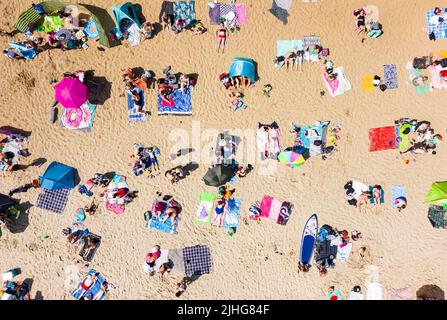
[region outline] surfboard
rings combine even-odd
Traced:
[[[313,214],[307,221],[304,228],[302,236],[301,244],[300,257],[299,262],[304,265],[310,264],[315,245],[318,228],[318,220],[316,214]]]

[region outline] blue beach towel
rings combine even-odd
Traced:
[[[36,57],[37,53],[34,49],[31,49],[22,44],[15,42],[8,42],[9,46],[13,47],[13,48],[18,50],[23,56],[26,60],[30,60]]]
[[[191,115],[192,113],[191,93],[189,88],[185,88],[183,93],[178,89],[174,90],[169,96],[169,98],[172,98],[174,102],[174,106],[170,107],[168,106],[164,106],[161,104],[162,100],[161,96],[158,94],[157,100],[158,100],[158,115],[168,114],[187,115]]]
[[[84,296],[85,296],[90,293],[94,296],[99,292],[100,292],[102,285],[105,280],[100,273],[97,277],[95,284],[91,287],[81,296],[81,294],[83,290],[81,289],[81,285],[84,279],[80,282],[76,288],[71,292],[72,296],[78,300]],[[91,275],[97,273],[97,271],[93,269],[90,269],[86,276]],[[102,300],[106,297],[104,293],[98,300]]]
[[[224,227],[225,228],[235,228],[239,227],[240,210],[241,200],[239,199],[230,198],[229,200],[228,198],[227,204],[225,208]]]
[[[397,198],[403,197],[406,198],[406,190],[404,186],[393,186],[392,189],[392,207],[395,208],[396,208],[395,201]]]
[[[439,16],[435,16],[433,8],[432,10],[427,11],[426,15],[427,31],[427,38],[433,32],[435,36],[436,39],[447,38],[447,19],[444,18],[444,22],[440,22],[434,23],[434,21],[439,19]],[[444,15],[445,13],[445,9],[443,13]]]
[[[387,64],[383,66],[385,84],[387,87],[387,89],[394,89],[398,88],[397,76],[397,72],[396,65],[392,64]]]
[[[146,121],[146,117],[145,114],[138,113],[136,110],[135,102],[133,100],[130,94],[127,94],[128,98],[128,112],[129,122],[133,123],[138,122],[142,122]],[[146,112],[145,104],[144,91],[140,89],[137,89],[140,97],[141,100],[142,98],[143,105],[142,109]]]
[[[177,233],[176,229],[178,224],[178,216],[174,224],[172,224],[172,222],[170,218],[165,222],[163,224],[163,221],[164,213],[158,218],[154,217],[149,220],[147,227],[149,228],[153,228],[161,232],[171,234],[175,234]]]
[[[276,55],[277,57],[282,56],[283,56],[288,52],[292,51],[293,50],[303,50],[303,40],[299,39],[295,39],[297,40],[277,40],[277,50]]]

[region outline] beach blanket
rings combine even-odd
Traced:
[[[184,19],[186,23],[186,27],[189,27],[196,20],[195,11],[195,1],[178,1],[173,3],[173,7],[175,20],[182,19]]]
[[[264,195],[260,205],[261,217],[265,217],[277,223],[277,224],[286,225],[289,219],[291,213],[292,205],[291,203],[266,195]]]
[[[105,204],[106,209],[114,213],[119,215],[124,213],[125,212],[125,208],[124,205],[116,203],[110,202],[111,201],[106,201],[106,206]]]
[[[248,23],[248,19],[246,11],[246,5],[245,3],[235,4],[236,22],[239,25],[243,25]]]
[[[214,209],[214,200],[220,196],[217,194],[208,193],[202,192],[200,195],[200,201],[198,209],[196,214],[196,218],[195,222],[198,224],[210,225],[212,213]]]
[[[435,15],[434,11],[435,10],[431,9],[426,13],[427,33],[429,39],[429,35],[433,32],[435,36],[436,39],[447,38],[447,15],[443,9],[443,14],[439,15]],[[441,17],[445,20],[442,22],[440,22],[439,19]]]
[[[396,65],[392,64],[385,64],[384,66],[383,64],[384,78],[384,82],[387,87],[387,89],[394,89],[398,88],[397,76],[397,72]]]
[[[161,10],[159,16],[159,21],[162,22],[162,17],[164,13],[165,13],[172,16],[174,15],[174,3],[171,1],[163,1],[161,8]]]
[[[364,75],[362,79],[362,89],[364,93],[372,93],[374,90],[373,79],[374,81],[374,76],[370,75]]]
[[[225,206],[224,213],[225,214],[223,227],[228,229],[229,228],[235,228],[239,227],[240,213],[241,200],[239,199],[229,198]]]
[[[173,223],[171,219],[169,218],[164,222],[163,223],[163,218],[165,214],[166,213],[162,213],[159,218],[158,218],[154,216],[150,219],[149,220],[147,224],[147,228],[152,228],[164,233],[172,234],[176,234],[177,232],[177,227],[179,218],[177,217]]]
[[[99,293],[105,280],[101,274],[98,274],[95,282],[94,285],[84,292],[84,291],[81,286],[85,278],[79,283],[75,289],[71,292],[72,296],[78,300],[85,296],[89,294],[93,294],[93,297]],[[96,270],[92,269],[90,269],[86,276],[96,274],[97,272]],[[102,300],[106,297],[106,293],[102,293],[104,294],[96,299],[98,300]]]
[[[209,247],[202,245],[198,245],[193,247],[187,247],[183,249],[183,254],[185,266],[185,273],[187,277],[195,276],[199,276],[205,274],[210,273],[212,269],[212,262],[211,253]]]
[[[136,23],[133,23],[127,30],[128,37],[127,40],[131,46],[135,46],[139,44],[141,40],[141,35],[140,30],[141,30]]]
[[[336,259],[338,250],[338,246],[336,245],[331,245],[331,241],[329,240],[324,240],[322,241],[318,241],[316,245],[316,251],[315,260],[318,264],[319,263],[323,262],[328,259]]]
[[[352,250],[353,244],[351,243],[349,243],[342,247],[339,245],[337,249],[336,259],[341,262],[348,262],[350,254]]]
[[[91,131],[93,124],[95,114],[96,106],[88,102],[86,102],[78,108],[64,108],[61,117],[61,126],[67,129],[85,131],[83,132]]]
[[[216,146],[215,150],[217,158],[222,156],[223,160],[222,164],[231,165],[233,164],[236,152],[236,137],[225,132],[226,133],[221,133],[219,134],[217,139],[216,140]],[[223,138],[226,142],[227,140],[226,146],[222,148],[219,144],[220,140],[222,140]]]
[[[277,40],[277,48],[276,55],[277,57],[282,56],[283,56],[287,53],[293,50],[303,50],[303,47],[304,43],[302,39],[296,39],[294,40]]]
[[[383,204],[384,202],[384,189],[382,188],[381,190],[380,203]],[[374,188],[375,187],[370,185],[369,187],[369,191],[372,192]],[[373,197],[370,199],[370,203],[373,204],[374,204],[374,197]]]
[[[271,9],[268,11],[285,25],[287,25],[288,21],[288,17],[289,15],[288,11],[292,3],[292,0],[273,0]]]
[[[257,130],[257,144],[258,150],[261,154],[261,160],[272,159],[276,160],[278,155],[281,151],[280,142],[280,132],[279,128],[269,128],[268,132],[265,132],[264,128],[262,127]],[[268,151],[268,155],[266,158],[265,153],[266,149]]]
[[[191,115],[192,113],[191,93],[189,88],[184,88],[183,94],[180,89],[174,90],[169,96],[170,100],[173,105],[171,106],[165,105],[161,97],[158,93],[158,115],[168,114],[187,115]]]
[[[367,185],[357,181],[353,181],[352,184],[352,188],[354,189],[354,193],[352,196],[356,199],[364,192],[365,192],[369,191],[369,187]]]
[[[406,199],[406,190],[404,186],[392,186],[392,207],[395,208],[396,208],[395,200],[402,197]]]
[[[438,89],[447,88],[447,81],[446,81],[441,77],[440,72],[444,70],[447,70],[447,68],[443,68],[439,65],[435,66],[431,65],[426,69],[430,72],[431,78],[431,86],[436,89]]]
[[[385,150],[392,149],[396,149],[396,141],[395,126],[385,126],[387,127],[374,128],[369,130],[369,135],[370,145],[369,150],[370,152],[375,151]]]
[[[350,82],[345,78],[344,71],[343,67],[339,67],[335,69],[332,72],[337,74],[337,78],[335,80],[331,81],[328,80],[325,74],[322,75],[324,81],[326,86],[329,93],[332,97],[338,96],[348,91],[352,88]]]
[[[59,189],[53,190],[43,189],[42,193],[38,195],[37,202],[37,207],[56,213],[60,214],[63,212],[67,202],[70,189]]]
[[[430,222],[434,228],[447,228],[447,219],[446,215],[447,211],[443,206],[432,205],[429,209],[428,214],[428,218]]]
[[[86,241],[85,241],[83,246],[80,251],[79,254],[83,259],[84,261],[91,262],[95,254],[101,243],[101,237],[95,234],[91,233],[90,233],[85,237],[91,239],[95,242],[95,246],[87,253],[87,246],[88,242]]]
[[[220,3],[220,16],[221,18],[225,18],[227,26],[228,25],[234,25],[236,22],[236,16],[235,9],[235,5],[231,4]]]
[[[133,123],[146,121],[146,116],[144,113],[140,113],[136,111],[136,107],[135,102],[132,98],[130,94],[127,94],[128,100],[128,114],[129,122]],[[136,89],[139,95],[142,100],[143,106],[142,105],[142,110],[146,111],[144,93],[144,91],[140,89]]]
[[[219,24],[220,16],[220,3],[210,2],[208,3],[209,9],[209,13],[210,23],[211,25],[215,25]]]

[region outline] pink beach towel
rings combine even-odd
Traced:
[[[224,223],[224,217],[226,212],[225,210],[220,214],[218,215],[216,212],[217,201],[219,201],[219,199],[215,199],[213,205],[210,224],[213,226],[218,227],[223,227]]]
[[[125,207],[123,205],[115,204],[108,202],[106,202],[106,209],[113,212],[118,215],[120,215],[124,213],[125,211]]]
[[[279,219],[279,215],[281,211],[281,206],[282,208],[283,201],[276,199],[278,198],[273,198],[272,204],[270,210],[269,219],[273,220],[276,223],[278,223]]]
[[[260,207],[261,213],[261,217],[265,217],[269,218],[271,208],[274,198],[269,196],[264,195],[263,199],[262,199]]]
[[[246,12],[246,5],[243,3],[239,4],[236,4],[235,7],[235,11],[237,18],[237,24],[240,25],[247,24],[248,22],[248,20]]]

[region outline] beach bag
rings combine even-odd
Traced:
[[[321,55],[324,57],[326,57],[330,55],[330,53],[329,48],[323,48],[321,52]]]
[[[384,92],[387,88],[388,87],[384,84],[381,84],[379,87],[382,92]]]
[[[435,41],[436,39],[435,33],[433,32],[432,31],[429,35],[429,40],[431,40]]]

